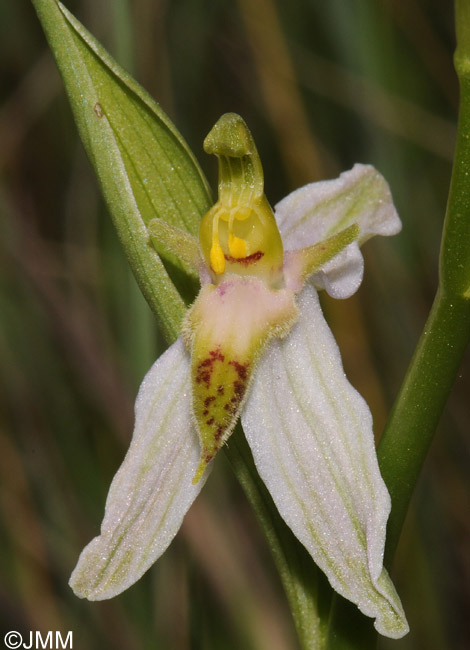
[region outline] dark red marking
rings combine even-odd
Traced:
[[[200,362],[198,367],[203,368],[207,367],[213,364],[212,359],[208,358],[207,358]]]
[[[209,351],[209,356],[207,357],[198,364],[196,370],[195,380],[197,384],[204,383],[208,387],[209,387],[212,374],[215,362],[218,361],[224,362],[225,357],[218,347],[217,349]]]
[[[214,437],[216,441],[219,441],[223,434],[224,430],[224,426],[219,424],[217,428],[217,430]]]
[[[234,382],[234,389],[235,397],[237,397],[240,401],[243,396],[245,392],[246,388],[246,385],[242,382],[238,380]]]
[[[204,405],[206,408],[216,399],[215,396],[207,396],[204,401]]]
[[[206,421],[206,424],[210,426],[215,422],[213,421],[215,421],[213,417],[212,417]]]
[[[204,409],[202,413],[202,414],[204,417],[208,415],[209,414],[209,410],[208,409]]]
[[[203,372],[199,371],[199,366],[198,369],[196,376],[196,383],[200,383],[202,382],[208,385],[209,387],[210,379],[210,372],[206,371],[207,372]]]
[[[209,352],[210,357],[215,361],[216,360],[218,360],[222,362],[225,360],[225,356],[224,355],[220,350],[218,347],[216,350],[213,350]]]
[[[224,255],[225,260],[230,263],[236,263],[240,264],[244,266],[248,266],[260,260],[264,256],[264,252],[258,251],[248,256],[240,258],[236,258],[229,255]]]
[[[217,388],[217,390],[218,394],[223,395],[224,393],[224,387],[223,385],[219,385]]]
[[[249,365],[249,363],[247,363],[243,364],[239,362],[234,360],[235,361],[229,361],[229,365],[233,366],[238,375],[241,380],[246,381],[247,377],[247,373]]]

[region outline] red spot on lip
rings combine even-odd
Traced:
[[[231,402],[228,403],[224,405],[224,409],[228,412],[230,416],[234,416],[235,415],[237,411],[237,407],[239,403],[239,400],[235,398],[232,398]]]
[[[206,408],[216,399],[215,396],[207,396],[204,401],[204,405]]]
[[[234,382],[234,387],[235,397],[239,400],[237,401],[241,401],[246,389],[246,385],[242,382],[238,380]]]
[[[236,258],[229,255],[224,255],[225,260],[230,263],[236,263],[240,264],[244,266],[248,266],[258,261],[264,256],[264,252],[260,251],[257,251],[248,256],[240,258]]]
[[[237,373],[239,377],[242,381],[246,381],[247,377],[247,372],[249,365],[249,363],[243,364],[237,361],[229,361],[229,365],[232,365]]]
[[[219,347],[214,350],[209,351],[208,356],[200,362],[198,364],[196,370],[195,379],[196,383],[204,383],[208,387],[209,387],[214,365],[217,360],[223,362],[225,358],[224,354],[220,351]]]
[[[208,386],[210,382],[210,372],[200,372],[200,370],[197,374],[195,379],[197,383],[205,382]]]

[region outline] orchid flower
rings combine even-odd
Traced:
[[[239,416],[257,468],[283,518],[338,593],[355,603],[364,614],[375,618],[375,627],[381,634],[397,639],[409,631],[401,603],[383,563],[386,525],[391,500],[378,468],[369,407],[345,377],[338,348],[322,313],[316,289],[324,289],[334,298],[346,298],[355,292],[362,281],[363,259],[358,246],[374,235],[394,235],[401,227],[386,181],[372,166],[358,165],[335,180],[309,184],[283,199],[273,213],[264,195],[263,169],[251,135],[241,117],[227,113],[217,123],[204,141],[205,152],[217,154],[219,162],[219,201],[202,218],[199,241],[158,219],[149,222],[149,237],[166,246],[200,274],[202,289],[186,316],[181,337],[155,362],[141,385],[135,408],[135,427],[131,446],[110,487],[100,534],[85,547],[69,582],[77,595],[94,601],[113,597],[132,585],[163,554],[180,527],[184,516],[205,483],[218,450],[227,442]]]

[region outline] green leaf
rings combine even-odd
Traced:
[[[107,204],[132,269],[150,306],[159,319],[167,336],[174,338],[184,312],[184,303],[150,241],[146,225],[156,216],[193,234],[197,233],[201,217],[211,206],[210,192],[205,178],[189,148],[167,116],[142,88],[118,66],[97,42],[60,2],[53,0],[33,0],[64,82],[83,143],[97,174]],[[170,264],[185,270],[184,263],[163,251]]]

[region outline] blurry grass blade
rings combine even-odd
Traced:
[[[158,217],[193,234],[197,233],[200,217],[210,206],[208,186],[190,150],[167,116],[139,85],[117,65],[98,43],[68,11],[65,7],[55,0],[32,0],[42,24],[64,81],[81,138],[97,174],[112,217],[134,273],[147,300],[168,334],[177,328],[183,311],[183,303],[159,258],[150,243],[146,226],[151,219]],[[174,256],[169,261],[181,267],[180,261]]]

